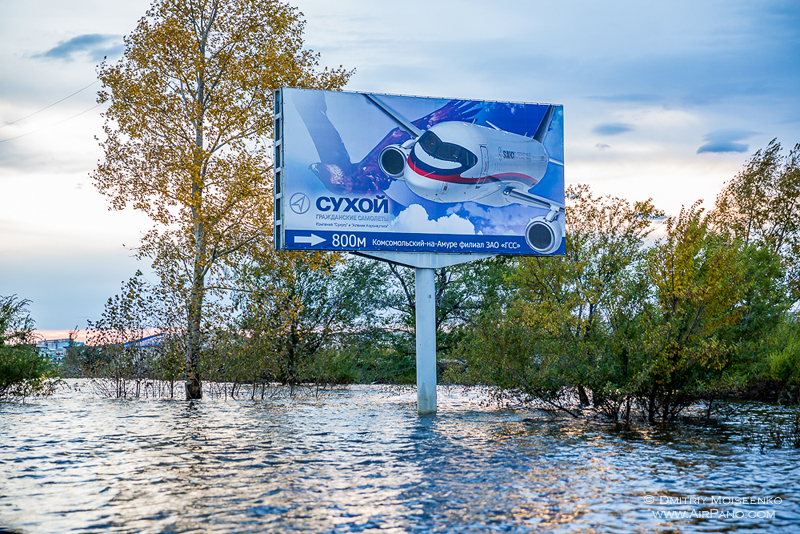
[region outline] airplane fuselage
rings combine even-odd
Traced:
[[[438,122],[424,132],[374,96],[367,95],[368,99],[391,117],[412,138],[401,144],[385,146],[379,156],[380,169],[387,175],[397,180],[404,180],[409,190],[420,197],[435,202],[452,204],[471,201],[484,205],[496,207],[519,204],[547,210],[529,220],[524,233],[525,239],[533,252],[540,254],[553,254],[562,245],[565,233],[564,202],[530,193],[530,189],[542,180],[551,161],[543,143],[555,111],[550,105],[531,138],[467,122],[453,121]],[[563,162],[553,159],[552,163],[563,166]]]
[[[473,201],[492,206],[503,206],[515,202],[504,193],[509,187],[526,191],[539,182],[545,173],[550,159],[542,143],[534,139],[470,123],[460,122],[442,122],[433,126],[416,141],[408,152],[402,175],[410,189],[419,196],[435,202],[450,203]]]

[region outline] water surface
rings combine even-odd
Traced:
[[[331,392],[262,401],[118,399],[100,398],[86,390],[63,390],[53,397],[0,405],[0,527],[28,533],[75,532],[384,532],[800,532],[800,450],[750,446],[740,423],[771,407],[741,405],[728,424],[686,424],[666,428],[640,427],[624,429],[597,421],[576,421],[530,409],[503,409],[483,403],[462,392],[439,389],[440,412],[432,417],[416,415],[414,394],[364,386]]]

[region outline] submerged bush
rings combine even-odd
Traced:
[[[35,341],[33,330],[34,324],[27,311],[28,300],[18,300],[15,295],[5,297],[0,295],[0,399],[8,397],[24,397],[34,395],[48,395],[52,393],[57,383],[56,374],[56,367],[47,356],[40,354],[34,343]]]

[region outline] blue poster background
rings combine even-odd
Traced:
[[[417,138],[398,124],[398,115],[423,133],[437,124],[452,122],[469,123],[530,140],[543,122],[549,108],[553,109],[541,142],[550,160],[539,182],[521,192],[547,199],[563,207],[564,201],[563,107],[544,104],[511,103],[383,95],[373,95],[392,112],[387,112],[362,93],[282,89],[281,177],[283,249],[376,250],[435,252],[489,252],[503,254],[538,254],[525,238],[526,228],[533,219],[547,216],[549,208],[514,202],[500,206],[483,204],[480,199],[460,202],[435,202],[416,194],[405,180],[393,178],[380,169],[379,156],[384,148],[413,141]],[[564,254],[563,231],[558,246],[548,254]],[[563,208],[558,221],[563,226]]]

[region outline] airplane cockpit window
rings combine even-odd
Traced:
[[[449,161],[457,162],[459,153],[461,149],[459,146],[449,143],[441,143],[438,148],[436,152],[435,157],[442,160]]]
[[[477,162],[477,156],[473,154],[469,151],[462,148],[459,154],[458,158],[458,162],[462,164],[466,168],[474,166]]]
[[[436,150],[441,143],[441,141],[432,131],[426,131],[420,138],[419,143],[422,148],[430,155],[435,157]]]
[[[427,154],[437,159],[448,161],[457,162],[468,168],[476,164],[478,160],[476,155],[465,149],[455,144],[451,143],[442,142],[440,138],[431,131],[427,131],[419,138],[419,144]]]

